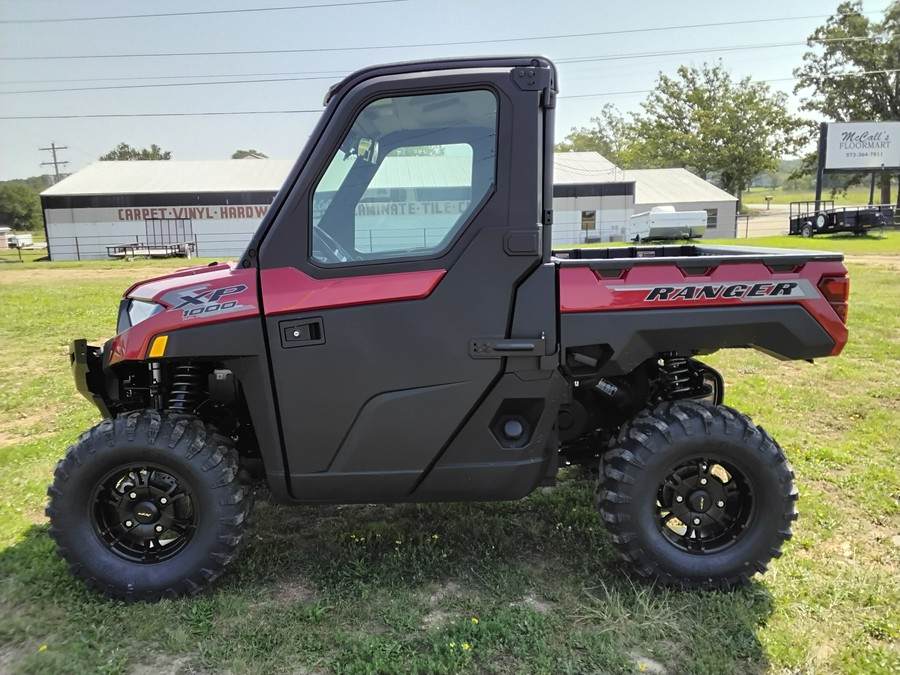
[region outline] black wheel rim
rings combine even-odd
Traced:
[[[753,516],[754,497],[751,485],[742,471],[731,463],[705,457],[690,460],[671,469],[657,493],[657,524],[663,537],[677,548],[688,553],[702,555],[720,552],[736,544],[746,532]]]
[[[172,472],[153,465],[124,466],[108,474],[96,490],[91,503],[91,518],[94,531],[103,544],[118,557],[131,562],[150,564],[162,562],[178,554],[188,545],[197,527],[197,511],[194,498],[186,482]]]

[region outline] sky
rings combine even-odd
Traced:
[[[560,83],[556,135],[559,141],[574,127],[586,126],[607,102],[626,112],[638,109],[661,72],[673,75],[678,66],[720,61],[735,78],[749,76],[790,94],[793,108],[799,110],[792,71],[802,63],[806,38],[837,8],[838,0],[757,0],[753,2],[685,0],[555,0],[335,0],[153,0],[0,0],[0,181],[52,173],[51,152],[39,148],[66,146],[57,153],[62,172],[77,172],[123,141],[139,149],[156,143],[178,160],[228,159],[235,150],[253,148],[277,159],[295,159],[316,122],[328,87],[356,69],[377,63],[471,55],[542,54],[557,62]],[[877,21],[891,0],[864,0],[863,11]]]

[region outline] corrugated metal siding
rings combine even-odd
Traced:
[[[733,196],[684,169],[671,168],[663,169],[629,170],[624,172],[626,180],[633,180],[636,184],[635,204],[677,204],[687,202],[709,202],[738,201]]]

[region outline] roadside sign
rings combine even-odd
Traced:
[[[828,123],[827,128],[827,143],[825,157],[825,171],[900,169],[900,120],[887,122],[862,122]]]

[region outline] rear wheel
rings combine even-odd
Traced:
[[[149,601],[195,593],[219,576],[236,555],[242,539],[245,508],[242,490],[237,480],[237,455],[230,440],[216,434],[196,417],[147,411],[130,413],[101,423],[84,434],[57,465],[47,510],[51,523],[50,534],[58,545],[57,553],[69,563],[69,570],[89,587],[113,599]]]
[[[804,238],[809,238],[813,236],[814,232],[812,224],[807,222],[802,225],[801,230],[801,236]]]
[[[764,572],[770,559],[781,555],[781,545],[791,537],[791,523],[797,518],[793,473],[780,447],[767,433],[737,411],[727,407],[685,401],[660,405],[654,412],[645,411],[625,426],[604,459],[597,494],[598,509],[621,555],[639,573],[664,584],[689,588],[726,589],[746,583],[755,572]]]

